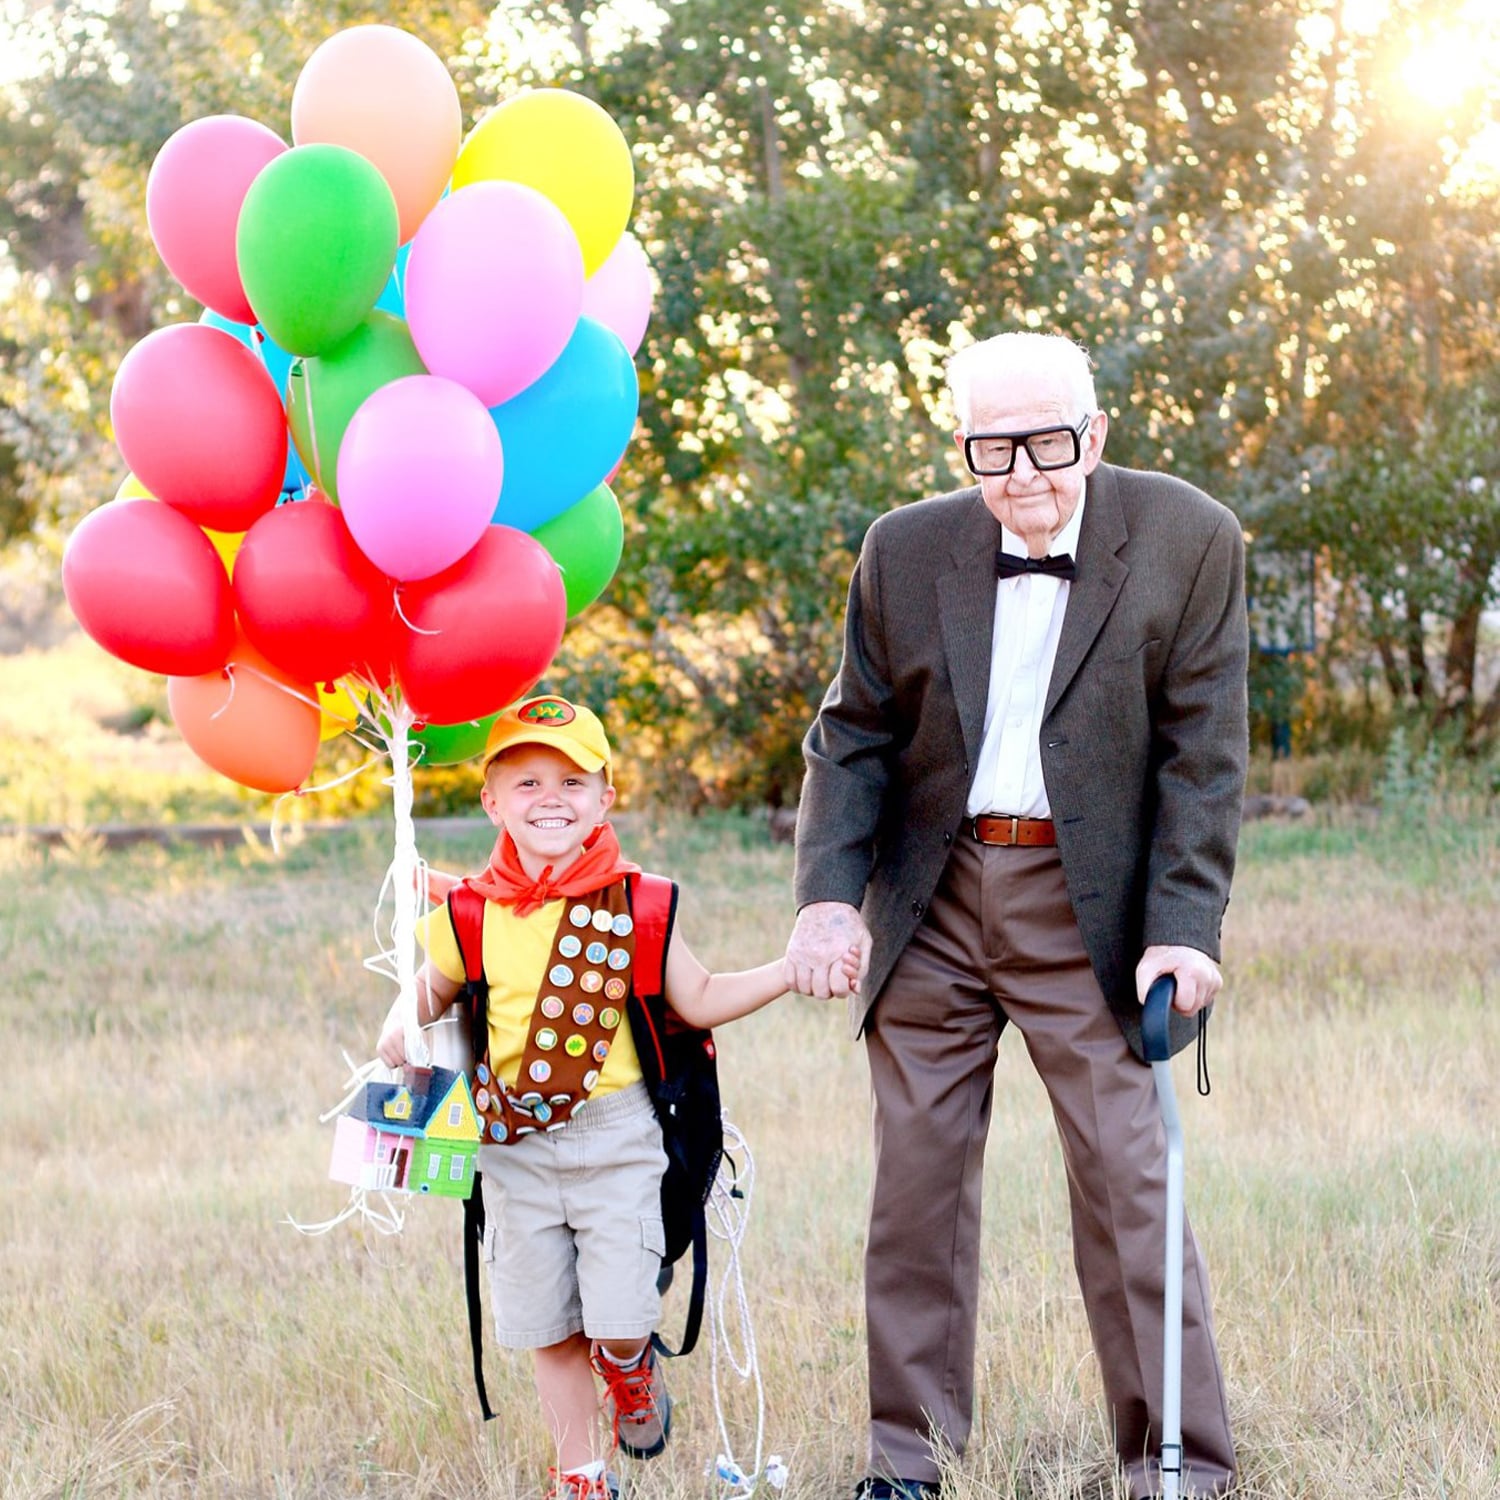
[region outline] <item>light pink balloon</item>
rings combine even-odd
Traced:
[[[650,316],[653,292],[649,261],[643,248],[633,234],[626,233],[618,240],[614,249],[605,261],[585,283],[582,313],[609,328],[618,336],[632,355],[639,349]]]
[[[507,180],[471,183],[434,206],[413,239],[406,273],[405,314],[417,349],[429,371],[467,387],[488,407],[499,405],[539,379],[559,356],[571,336],[581,310],[584,284],[583,259],[575,234],[560,209],[536,189]]]
[[[387,576],[404,582],[428,578],[455,563],[473,548],[491,519],[503,480],[503,455],[498,431],[481,399],[456,382],[432,375],[415,375],[388,382],[363,401],[350,420],[339,449],[337,479],[342,511],[359,549]]]
[[[177,130],[159,150],[148,176],[146,196],[147,223],[157,249],[169,271],[193,297],[232,322],[256,322],[241,281],[236,258],[236,230],[239,213],[250,184],[264,166],[289,148],[271,129],[249,118],[233,115],[211,115],[193,121]]]

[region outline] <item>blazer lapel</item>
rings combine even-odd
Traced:
[[[1128,530],[1119,501],[1114,469],[1101,463],[1088,480],[1077,554],[1078,577],[1071,586],[1044,711],[1050,714],[1076,674],[1113,607],[1130,569],[1117,555],[1128,539]]]
[[[956,535],[952,548],[953,569],[938,579],[939,610],[943,647],[969,761],[977,761],[983,735],[983,722],[989,686],[996,593],[995,553],[1000,537],[999,525],[980,500],[977,486],[973,508]]]

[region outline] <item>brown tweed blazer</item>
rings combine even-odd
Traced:
[[[1248,751],[1243,535],[1232,512],[1181,480],[1101,464],[1088,479],[1077,561],[1042,724],[1041,756],[1066,882],[1091,965],[1134,1051],[1141,1051],[1134,967],[1148,944],[1185,944],[1217,958],[1234,863]],[[850,1012],[856,1034],[927,907],[960,826],[981,742],[991,657],[999,528],[974,487],[900,508],[878,518],[867,533],[849,590],[843,660],[803,745],[807,764],[796,833],[796,903],[835,900],[860,907],[874,939],[870,973]],[[1175,1017],[1174,1047],[1190,1041],[1196,1023]]]

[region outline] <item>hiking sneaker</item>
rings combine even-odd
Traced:
[[[670,1433],[672,1401],[666,1390],[664,1377],[655,1348],[648,1343],[636,1367],[623,1370],[596,1345],[591,1358],[592,1367],[604,1379],[606,1400],[610,1410],[613,1438],[620,1451],[633,1458],[648,1459],[662,1452]]]
[[[553,1481],[543,1500],[619,1500],[619,1484],[615,1475],[607,1471],[594,1479],[575,1472],[560,1471],[554,1467],[549,1469],[549,1478]]]

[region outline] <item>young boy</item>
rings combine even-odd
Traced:
[[[630,933],[624,878],[640,868],[624,860],[606,815],[615,799],[610,748],[603,726],[591,710],[551,696],[530,699],[499,714],[487,739],[481,806],[500,831],[488,868],[470,882],[486,897],[482,955],[489,989],[489,1051],[475,1066],[475,1100],[486,1136],[480,1155],[497,1335],[503,1346],[534,1350],[536,1384],[557,1455],[549,1496],[564,1500],[614,1500],[618,1484],[606,1470],[594,1374],[603,1377],[615,1442],[627,1455],[648,1459],[663,1450],[669,1431],[671,1405],[650,1339],[661,1309],[656,1283],[661,1257],[660,1185],[666,1159],[624,1011],[629,959],[621,937]],[[750,1013],[783,995],[790,986],[782,959],[739,973],[710,974],[678,936],[665,954],[664,992],[671,1008],[692,1025],[711,1028]],[[442,1014],[462,989],[464,968],[446,906],[423,922],[428,957],[417,979],[419,1020],[426,1025]],[[546,1080],[566,1050],[580,1057],[588,1046],[583,1104],[562,1104],[543,1129],[529,1107],[516,1097],[536,1085],[517,1080],[524,1062],[531,1080]],[[380,1037],[377,1053],[392,1068],[405,1062],[404,1031],[394,1018]],[[595,1010],[609,1031],[588,1047]],[[857,953],[845,959],[851,981],[857,974]]]

